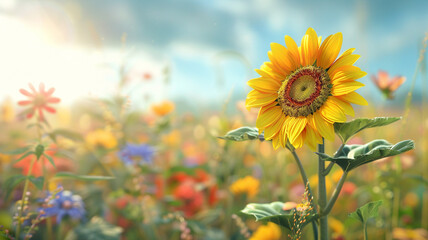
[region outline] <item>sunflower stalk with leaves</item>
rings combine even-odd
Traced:
[[[293,156],[298,166],[304,183],[307,187],[308,194],[313,197],[311,187],[301,161],[296,151],[305,144],[318,155],[318,198],[311,203],[314,211],[306,215],[299,227],[302,228],[311,222],[313,229],[314,239],[329,240],[327,218],[337,199],[348,174],[352,170],[367,163],[383,158],[400,154],[415,148],[412,140],[403,141],[396,144],[391,144],[385,140],[377,140],[361,145],[347,145],[348,140],[363,129],[385,126],[401,119],[393,118],[356,119],[346,123],[346,115],[355,116],[352,104],[367,105],[367,101],[355,91],[365,85],[355,80],[367,75],[361,69],[353,65],[360,56],[353,53],[355,49],[348,49],[338,57],[342,43],[342,34],[338,33],[328,36],[321,44],[321,39],[312,28],[309,28],[302,39],[300,48],[291,37],[285,36],[285,46],[275,43],[271,43],[272,50],[268,52],[269,62],[265,62],[256,72],[261,76],[248,81],[248,85],[254,89],[248,94],[246,101],[246,108],[260,108],[255,127],[244,127],[228,132],[222,139],[234,141],[257,140],[263,141],[267,140],[272,142],[274,149],[287,148]],[[256,220],[273,222],[291,230],[294,213],[300,209],[283,210],[284,203],[278,202],[264,204],[255,203],[249,204],[241,212],[254,216]],[[334,165],[341,166],[343,173],[331,197],[327,196],[325,179]],[[325,153],[325,139],[333,141],[336,134],[343,143],[332,157]]]

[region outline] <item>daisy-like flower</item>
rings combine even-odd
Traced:
[[[46,198],[45,203],[43,207],[44,215],[47,216],[56,216],[56,221],[58,225],[66,215],[73,219],[78,220],[83,218],[86,212],[84,208],[84,204],[81,197],[78,195],[74,195],[69,191],[61,191],[52,198],[50,197]]]
[[[387,99],[394,99],[394,93],[406,80],[407,79],[403,76],[395,76],[391,78],[387,72],[379,70],[377,76],[372,75],[371,78],[374,83]]]
[[[338,58],[342,43],[342,34],[338,33],[328,36],[321,44],[321,39],[311,27],[302,39],[300,48],[291,37],[285,36],[286,47],[277,43],[271,43],[272,51],[267,52],[271,62],[265,62],[256,72],[262,76],[251,80],[247,84],[254,89],[248,95],[246,101],[246,108],[260,108],[256,122],[256,126],[260,132],[264,131],[265,140],[272,140],[275,149],[280,146],[285,147],[288,140],[295,148],[300,148],[305,142],[311,149],[315,149],[316,145],[322,143],[322,137],[333,141],[334,137],[333,123],[338,122],[346,122],[346,114],[354,117],[354,111],[350,103],[362,105],[367,105],[366,100],[354,91],[365,85],[354,80],[367,75],[359,68],[352,65],[358,60],[359,55],[352,54],[355,49],[350,49],[346,51]]]
[[[140,145],[128,143],[118,153],[118,155],[121,159],[126,165],[132,165],[137,164],[141,165],[145,163],[151,163],[155,153],[155,149],[151,146],[146,144],[140,144]]]
[[[40,120],[42,121],[44,120],[44,116],[43,112],[44,110],[51,113],[55,113],[56,110],[47,104],[59,103],[61,99],[51,96],[55,90],[53,87],[46,91],[44,83],[40,83],[38,91],[34,87],[31,83],[29,85],[31,92],[24,89],[19,89],[20,93],[28,97],[30,99],[28,100],[19,101],[18,104],[22,106],[30,106],[26,111],[27,115],[27,119],[33,117],[36,111]]]

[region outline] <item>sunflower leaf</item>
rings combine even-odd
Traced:
[[[401,119],[401,117],[376,117],[378,118],[371,119],[361,118],[353,120],[349,122],[341,123],[334,123],[334,129],[336,133],[342,141],[344,143],[345,143],[353,136],[364,129],[377,127],[384,126],[388,125],[397,121]]]
[[[257,128],[249,127],[242,127],[228,132],[225,136],[219,138],[232,141],[239,141],[254,140],[258,139],[262,141],[264,139],[262,135],[259,135],[259,132]]]
[[[294,214],[296,210],[294,209],[287,211],[283,210],[284,203],[280,202],[274,202],[270,203],[264,204],[251,203],[246,206],[241,212],[245,214],[254,216],[256,219],[256,221],[268,222],[272,222],[282,226],[288,229],[291,229],[294,218]],[[310,214],[305,217],[305,221],[302,226],[304,226],[317,218],[319,216],[316,214]]]
[[[339,165],[344,171],[350,171],[360,166],[382,158],[393,156],[403,153],[410,150],[414,149],[414,143],[412,140],[408,140],[402,141],[394,145],[391,144],[385,140],[379,139],[368,143],[364,145],[345,145],[341,151],[342,152],[337,153],[336,157],[332,157],[326,154],[317,153],[322,159],[328,161],[332,161]]]
[[[377,201],[368,203],[363,206],[358,208],[355,212],[349,214],[349,217],[360,221],[364,224],[366,223],[368,219],[377,217],[378,215],[379,207],[382,205],[383,201],[381,200]]]

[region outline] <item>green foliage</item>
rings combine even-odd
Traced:
[[[16,186],[20,183],[26,179],[26,176],[20,174],[16,174],[18,175],[15,175],[6,180],[4,184],[5,198],[6,200],[10,195],[10,194],[15,187]]]
[[[242,211],[244,213],[248,215],[253,215],[256,219],[256,221],[268,222],[272,222],[282,226],[290,230],[292,226],[295,209],[288,211],[283,210],[284,203],[280,202],[273,202],[266,204],[261,204],[251,203],[246,206]],[[310,214],[304,218],[307,220],[304,222],[302,227],[309,223],[317,218],[317,214]]]
[[[359,208],[354,212],[349,214],[349,217],[358,220],[364,224],[368,221],[368,219],[377,217],[378,215],[379,208],[383,203],[382,199],[378,201],[370,202]]]
[[[219,137],[219,138],[232,141],[242,141],[259,139],[259,132],[257,128],[249,127],[242,127],[228,132],[224,137]]]
[[[56,168],[56,166],[54,162],[52,157],[46,154],[43,154],[55,168]]]
[[[414,149],[414,143],[412,140],[408,140],[402,141],[394,145],[391,144],[385,140],[379,139],[363,145],[345,145],[339,154],[338,152],[336,157],[332,157],[326,154],[322,153],[316,153],[324,160],[328,161],[332,161],[339,165],[344,171],[350,171],[360,166],[382,158],[388,157],[400,154],[410,150]]]
[[[0,153],[8,155],[17,155],[22,154],[26,152],[30,149],[30,146],[25,146],[27,147],[18,148],[10,151],[4,150],[0,150]]]
[[[14,162],[16,163],[22,160],[28,156],[36,153],[34,151],[30,151],[28,152],[27,152],[20,157],[16,160]]]
[[[38,144],[35,149],[35,154],[38,160],[44,153],[45,147],[43,145],[39,144]]]
[[[83,141],[83,138],[80,133],[76,132],[66,129],[56,129],[48,134],[49,137],[54,141],[56,141],[57,137],[59,136],[70,139],[70,140],[79,141]]]
[[[80,180],[85,181],[93,181],[106,180],[110,180],[115,179],[115,177],[107,176],[101,176],[83,175],[77,175],[73,173],[69,172],[57,172],[59,173],[55,174],[54,178],[64,178]]]
[[[43,188],[44,182],[44,177],[37,177],[37,178],[33,176],[29,176],[28,178],[30,181],[31,182],[40,190],[44,189]]]
[[[100,217],[93,217],[86,225],[82,225],[76,228],[67,235],[66,240],[78,240],[82,239],[89,240],[120,240],[120,236],[123,230],[119,227],[110,224],[106,222]]]
[[[359,132],[365,129],[370,128],[385,126],[395,122],[401,119],[401,117],[376,117],[378,118],[371,119],[361,118],[353,120],[349,122],[341,123],[334,123],[334,129],[336,133],[342,141],[344,143],[345,143],[353,136]]]

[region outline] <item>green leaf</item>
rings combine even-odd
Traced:
[[[56,129],[48,134],[52,140],[56,141],[57,136],[61,136],[75,141],[83,141],[84,139],[80,133],[65,129]]]
[[[30,155],[35,154],[35,152],[33,151],[29,151],[31,152],[28,152],[24,154],[20,157],[18,159],[14,160],[14,163],[16,163],[22,160],[26,157]]]
[[[108,223],[99,217],[93,217],[87,224],[78,226],[74,230],[69,232],[64,240],[77,240],[81,239],[94,240],[120,240],[120,236],[123,230],[122,228],[112,225]]]
[[[115,179],[115,177],[107,176],[101,176],[83,175],[77,175],[73,173],[69,172],[60,172],[56,174],[55,174],[54,178],[68,178],[85,181],[93,181],[106,180],[110,180]]]
[[[40,190],[44,189],[43,188],[44,182],[44,177],[37,177],[37,178],[33,176],[29,176],[28,179]]]
[[[342,141],[344,143],[345,143],[353,136],[359,132],[367,128],[370,128],[383,126],[388,125],[397,121],[401,119],[401,117],[379,117],[372,119],[368,119],[362,118],[356,119],[349,122],[341,123],[334,123],[334,129],[336,133]]]
[[[228,132],[224,137],[219,137],[219,138],[232,141],[242,141],[259,139],[259,132],[257,128],[249,127],[242,127]]]
[[[46,154],[43,154],[55,168],[56,168],[56,166],[54,162],[52,157]]]
[[[19,174],[17,175],[15,175],[6,180],[4,184],[5,198],[5,199],[9,199],[8,198],[13,189],[20,183],[26,179],[26,176]]]
[[[245,214],[254,216],[256,219],[256,221],[268,222],[272,222],[282,226],[286,228],[291,229],[294,218],[295,209],[288,211],[283,210],[284,203],[280,202],[273,202],[266,204],[261,204],[251,203],[246,206],[241,212],[245,213]],[[305,217],[305,221],[302,227],[314,220],[319,216],[316,214],[310,214]]]
[[[31,148],[30,146],[26,146],[26,147],[16,149],[8,151],[6,150],[0,150],[0,153],[8,155],[17,155],[22,154],[26,152]]]
[[[44,154],[45,147],[43,145],[39,144],[36,146],[35,153],[38,160],[40,157],[41,156]]]
[[[402,141],[394,145],[391,144],[385,140],[375,140],[371,142],[364,145],[345,145],[341,151],[341,152],[336,154],[336,157],[332,157],[326,154],[317,153],[322,159],[328,161],[332,161],[339,165],[344,171],[349,171],[360,166],[382,158],[388,157],[400,154],[410,150],[414,149],[414,143],[412,140],[408,140]]]
[[[368,219],[377,217],[379,208],[382,204],[383,202],[381,199],[380,201],[370,202],[359,208],[354,212],[349,214],[349,217],[360,221],[364,224],[366,223]]]

